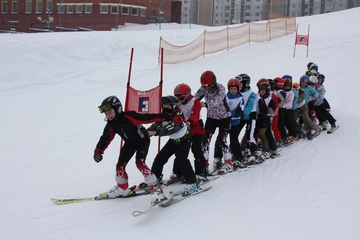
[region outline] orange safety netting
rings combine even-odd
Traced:
[[[283,19],[270,20],[265,23],[256,23],[252,22],[237,26],[227,27],[225,29],[214,31],[208,31],[204,30],[202,34],[189,44],[182,46],[176,46],[171,44],[160,37],[160,49],[163,48],[164,54],[163,58],[163,63],[168,64],[174,64],[193,60],[205,55],[206,54],[210,54],[229,49],[251,42],[264,42],[290,34],[296,31],[296,18],[281,18]]]

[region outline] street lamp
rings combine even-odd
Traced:
[[[39,17],[37,17],[36,21],[32,23],[30,23],[31,27],[30,26],[31,30],[33,28],[33,24],[37,23],[42,21],[42,19],[39,15]]]
[[[50,30],[51,23],[53,23],[54,19],[53,17],[50,17],[50,9],[47,9],[48,17],[48,19],[44,19],[43,21],[44,25],[44,29]]]

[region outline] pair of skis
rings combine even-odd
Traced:
[[[132,214],[133,217],[137,217],[149,212],[154,209],[158,207],[164,208],[167,207],[171,206],[190,197],[194,196],[207,191],[211,189],[212,187],[213,186],[209,186],[205,187],[201,187],[198,191],[193,193],[189,195],[183,195],[183,191],[180,191],[175,193],[171,193],[171,196],[167,199],[160,203],[153,206],[151,206],[145,210],[142,211],[138,210],[134,211]]]
[[[126,198],[140,196],[147,195],[150,193],[146,191],[134,191],[137,189],[137,185],[135,185],[130,188],[129,189],[129,194],[125,196],[119,196],[115,198],[99,198],[99,196],[84,198],[67,198],[61,199],[55,198],[51,198],[52,202],[58,205],[63,205],[75,203],[85,202],[98,201],[115,199],[120,198]]]

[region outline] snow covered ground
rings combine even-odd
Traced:
[[[305,34],[310,23],[310,38],[309,57],[306,59],[306,46],[297,45],[296,57],[293,56],[295,34],[259,44],[246,45],[189,62],[164,67],[164,95],[171,94],[178,83],[184,82],[190,85],[194,93],[200,86],[199,78],[202,72],[209,69],[214,71],[220,83],[226,84],[228,79],[242,73],[250,74],[253,88],[261,77],[272,78],[290,73],[296,81],[304,74],[308,61],[319,64],[319,71],[325,75],[326,96],[331,105],[333,114],[341,128],[332,135],[323,134],[311,141],[299,141],[281,152],[282,156],[268,161],[244,172],[225,175],[212,183],[212,190],[165,209],[157,209],[136,219],[130,215],[135,210],[145,210],[149,204],[149,196],[58,206],[52,203],[50,198],[91,197],[108,190],[115,185],[114,175],[119,149],[120,138],[116,137],[105,153],[103,161],[98,164],[93,161],[93,150],[104,127],[103,115],[99,114],[97,107],[106,96],[116,94],[124,104],[131,47],[135,49],[131,79],[132,86],[139,89],[148,89],[158,85],[160,72],[157,62],[159,36],[174,44],[187,44],[202,33],[204,26],[163,24],[161,30],[133,27],[116,32],[98,32],[35,34],[0,34],[0,105],[1,113],[0,130],[1,134],[0,203],[0,239],[184,239],[281,239],[285,240],[324,239],[360,239],[360,195],[359,126],[359,95],[360,27],[360,8],[334,13],[298,18],[299,34]],[[144,181],[132,160],[128,165],[129,183],[134,184]],[[156,141],[152,141],[152,145],[147,161],[150,167],[156,154]],[[172,164],[171,159],[164,171],[165,176],[170,176]]]

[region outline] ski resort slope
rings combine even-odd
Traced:
[[[256,90],[256,81],[262,77],[271,78],[290,73],[296,82],[304,73],[308,62],[315,62],[325,77],[326,96],[331,106],[331,112],[341,127],[330,136],[324,132],[312,141],[302,140],[282,150],[279,158],[271,159],[244,172],[227,174],[212,182],[212,189],[167,208],[159,208],[136,218],[132,217],[133,210],[146,210],[150,203],[149,196],[57,206],[51,202],[51,198],[68,198],[93,197],[114,187],[115,165],[118,157],[120,137],[116,137],[105,153],[102,163],[93,162],[93,151],[105,125],[104,116],[99,113],[97,107],[106,96],[116,94],[124,104],[131,48],[135,48],[131,76],[131,86],[145,90],[156,86],[161,78],[157,60],[159,36],[176,45],[187,44],[200,35],[205,27],[162,23],[160,31],[156,25],[126,28],[116,32],[57,33],[49,34],[0,34],[0,58],[1,68],[0,87],[1,131],[0,204],[0,239],[128,239],[152,239],[163,240],[192,239],[321,240],[360,239],[360,196],[359,125],[360,113],[359,106],[360,7],[341,12],[298,18],[299,34],[306,34],[310,23],[310,36],[309,57],[306,57],[306,46],[298,45],[293,59],[295,33],[269,42],[248,44],[186,63],[164,66],[163,95],[172,94],[175,86],[183,82],[189,84],[194,92],[200,87],[199,76],[207,69],[214,70],[219,82],[226,85],[229,78],[245,72],[251,77],[251,87]],[[130,185],[142,182],[143,178],[131,159],[127,167]],[[147,162],[150,167],[157,152],[157,140],[153,137]],[[164,177],[171,175],[173,158],[164,168]],[[205,120],[206,109],[201,113]]]

